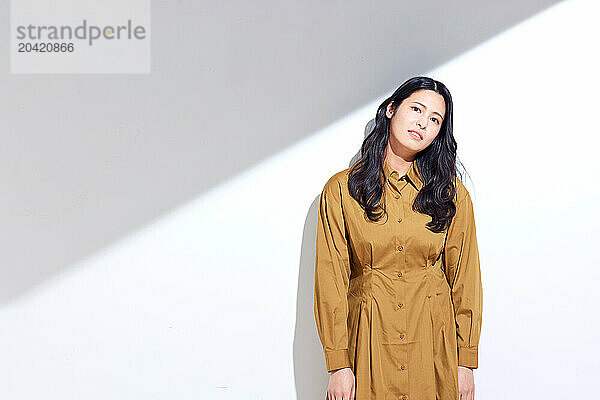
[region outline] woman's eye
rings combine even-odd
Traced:
[[[436,121],[434,122],[439,124],[439,120],[438,122],[437,118],[432,118],[432,120]]]
[[[411,106],[411,108],[415,110],[420,111],[420,109],[419,108],[415,106]]]

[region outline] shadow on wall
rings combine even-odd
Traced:
[[[236,174],[308,136],[394,88],[410,76],[435,67],[558,1],[554,0],[506,0],[502,2],[475,2],[470,0],[415,2],[402,0],[374,2],[366,7],[364,2],[354,0],[343,2],[263,2],[211,3],[153,4],[152,73],[148,75],[0,75],[0,87],[12,94],[10,106],[0,108],[0,117],[7,129],[0,151],[0,184],[8,190],[0,197],[2,250],[0,293],[5,304],[182,204],[197,197]],[[0,50],[8,54],[8,41],[0,42]],[[1,60],[4,72],[9,70],[7,56]],[[8,25],[2,25],[0,31],[8,36]],[[301,268],[313,263],[303,260]]]
[[[318,337],[313,309],[315,252],[317,216],[320,194],[311,204],[305,223],[302,246],[298,283],[296,318],[293,347],[294,373],[297,397],[298,400],[308,400],[325,399],[329,376],[326,369],[323,349]]]

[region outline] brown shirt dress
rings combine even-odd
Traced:
[[[382,201],[386,201],[387,215],[377,222],[369,221],[360,205],[350,195],[348,188],[348,168],[333,175],[325,184],[319,200],[315,266],[314,309],[317,330],[324,352],[327,371],[351,366],[356,378],[355,400],[458,400],[458,365],[474,368],[478,367],[478,345],[481,329],[483,300],[479,258],[472,200],[460,179],[456,178],[457,193],[455,199],[457,210],[449,228],[443,232],[433,233],[425,227],[432,217],[411,210],[411,205],[423,185],[414,160],[407,174],[402,177],[384,161],[386,183]]]

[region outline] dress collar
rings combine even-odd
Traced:
[[[416,162],[416,159],[411,162],[411,165],[406,175],[408,178],[407,180],[419,191],[423,186],[423,182],[420,176]],[[383,163],[383,167],[386,178],[395,182],[400,181],[402,177],[399,176],[399,172],[391,168],[391,167],[384,158]]]

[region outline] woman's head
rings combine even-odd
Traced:
[[[403,157],[408,161],[418,157],[418,153],[426,149],[432,144],[436,145],[447,140],[452,137],[452,125],[453,103],[450,93],[444,84],[428,77],[417,76],[405,81],[396,91],[379,106],[376,116],[376,127],[374,131],[383,136],[379,140],[384,141],[391,146],[395,153]],[[408,130],[414,130],[423,135],[423,140],[413,139]]]
[[[403,99],[391,100],[386,107],[386,117],[390,120],[389,137],[389,143],[396,153],[406,155],[408,160],[412,160],[416,154],[429,146],[437,136],[440,131],[445,118],[446,110],[444,97],[437,92],[429,89],[419,89]]]
[[[455,207],[451,203],[456,190],[453,179],[456,175],[456,142],[453,136],[453,125],[452,118],[453,110],[452,97],[444,84],[428,77],[418,76],[405,81],[392,95],[382,102],[377,111],[375,119],[375,126],[365,139],[361,148],[360,158],[353,166],[350,173],[349,184],[351,195],[362,204],[369,220],[377,221],[385,211],[385,204],[380,204],[385,185],[383,163],[388,150],[408,161],[415,161],[424,184],[413,204],[413,209],[432,216],[432,221],[429,226],[436,232],[445,228],[454,214]],[[418,133],[416,137],[411,131]],[[375,212],[380,208],[383,212]]]

